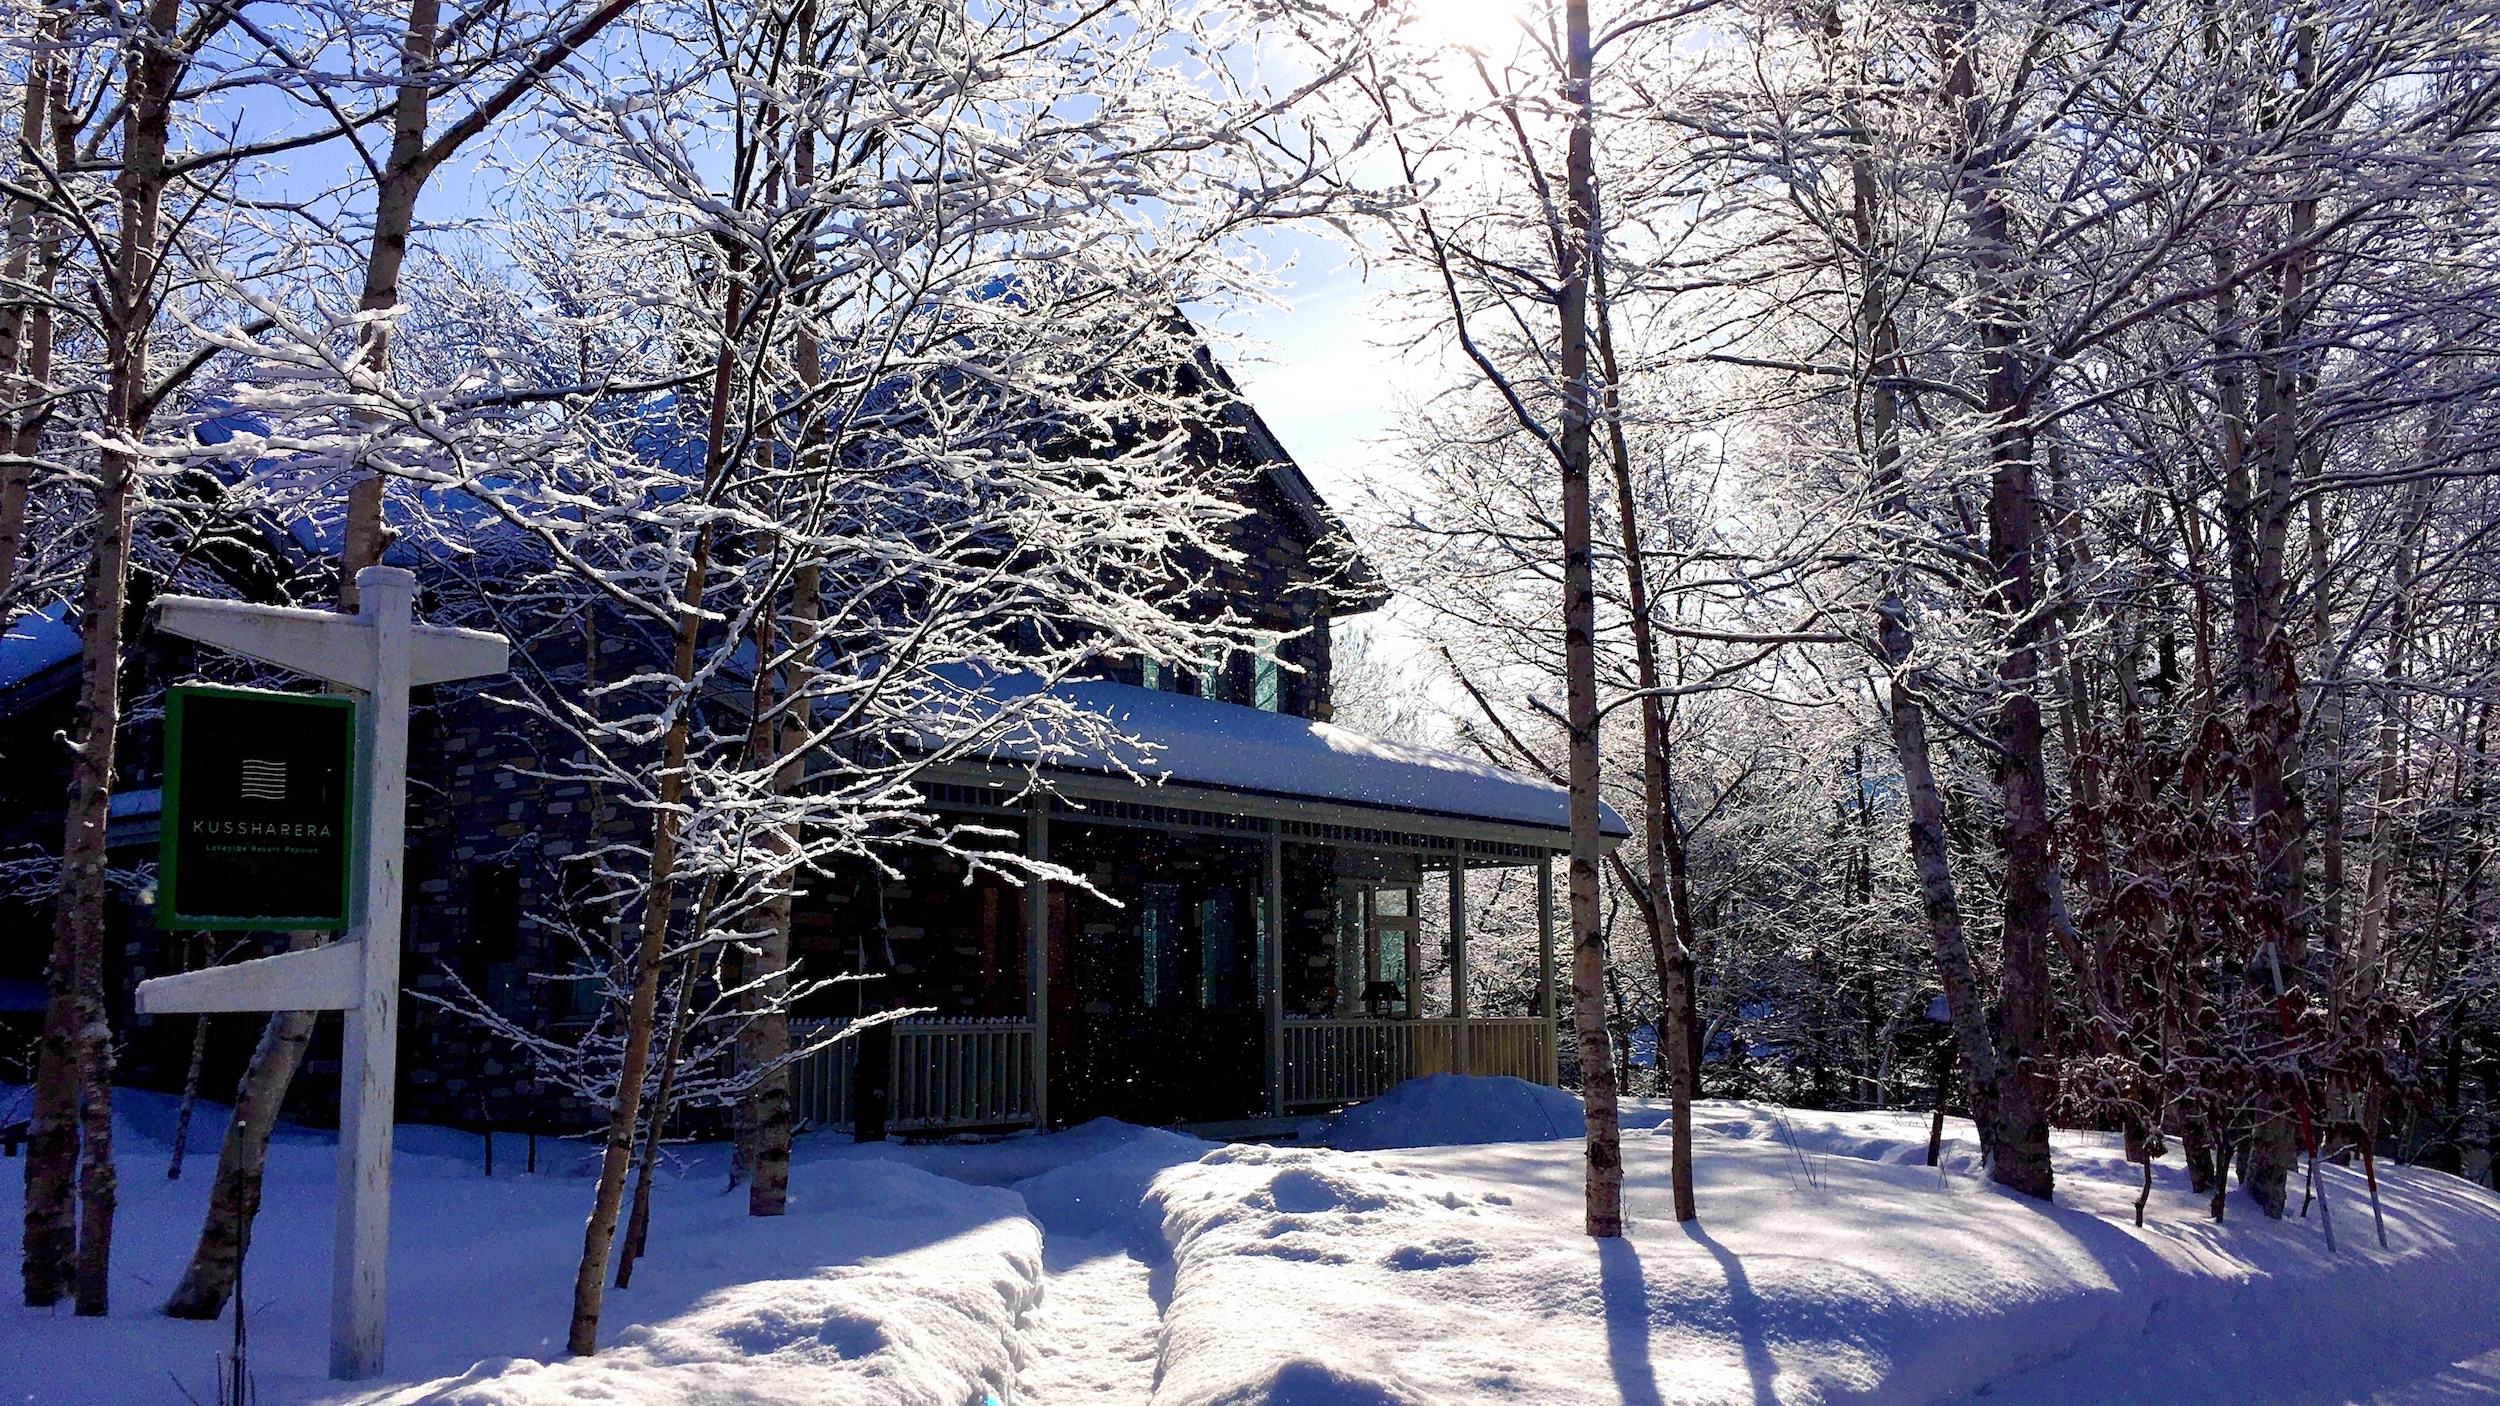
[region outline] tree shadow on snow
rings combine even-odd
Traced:
[[[1680,1228],[1718,1262],[1727,1281],[1729,1318],[1737,1332],[1746,1369],[1751,1377],[1755,1406],[1780,1406],[1773,1383],[1780,1370],[1770,1353],[1762,1320],[1761,1305],[1745,1272],[1740,1258],[1711,1238],[1697,1222],[1683,1222]]]
[[[1616,1238],[1599,1240],[1601,1298],[1605,1317],[1609,1364],[1624,1406],[1664,1406],[1649,1352],[1651,1314],[1645,1273],[1637,1251],[1628,1239]]]

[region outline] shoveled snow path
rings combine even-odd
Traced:
[[[1040,1304],[1027,1318],[1024,1335],[1028,1353],[1020,1375],[1016,1401],[1041,1406],[1078,1401],[1147,1406],[1157,1381],[1161,1341],[1161,1306],[1154,1296],[1153,1269],[1120,1244],[1089,1237],[1050,1236],[1045,1229],[1043,1290]]]
[[[1044,1406],[1070,1401],[1146,1404],[1160,1383],[1163,1337],[1161,1317],[1169,1297],[1169,1257],[1159,1218],[1146,1210],[1147,1191],[1162,1171],[1199,1160],[1214,1146],[1189,1136],[1101,1121],[1057,1136],[1081,1148],[1101,1148],[1013,1184],[1043,1232],[1044,1281],[1041,1302],[1026,1320],[1026,1357],[1018,1394],[1020,1402]]]
[[[930,1172],[979,1185],[1002,1186],[1022,1197],[1028,1215],[1041,1232],[1043,1276],[1038,1300],[1020,1319],[1021,1368],[1013,1397],[1018,1406],[1081,1402],[1145,1406],[1160,1383],[1163,1340],[1162,1315],[1170,1294],[1170,1260],[1159,1217],[1146,1209],[1147,1192],[1157,1175],[1215,1152],[1217,1145],[1176,1133],[1121,1124],[1105,1119],[1043,1137],[1023,1136],[985,1145],[928,1145],[886,1151]]]

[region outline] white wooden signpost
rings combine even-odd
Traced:
[[[362,608],[356,616],[186,597],[163,597],[157,605],[159,629],[346,687],[362,696],[357,720],[359,857],[351,887],[351,927],[342,939],[324,946],[142,982],[136,992],[137,1010],[146,1014],[336,1009],[344,1012],[338,1191],[333,1262],[331,1376],[349,1380],[377,1375],[382,1368],[399,976],[409,689],[415,686],[500,674],[507,670],[508,642],[499,635],[413,623],[414,575],[400,568],[375,566],[357,573]]]

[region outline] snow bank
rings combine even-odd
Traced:
[[[2343,1245],[2327,1252],[2317,1218],[2268,1223],[2235,1194],[2228,1223],[2211,1223],[2175,1161],[2160,1170],[2145,1230],[2131,1226],[2135,1176],[2107,1137],[2059,1136],[2059,1204],[2049,1208],[1988,1186],[1969,1171],[1923,1166],[1926,1123],[1919,1115],[1827,1115],[1705,1102],[1697,1107],[1700,1226],[1672,1220],[1664,1136],[1626,1135],[1628,1237],[1599,1244],[1580,1235],[1581,1148],[1568,1140],[1362,1153],[1236,1146],[1162,1175],[1150,1196],[1174,1256],[1158,1406],[1390,1406],[1396,1403],[1927,1402],[1987,1393],[2032,1404],[2218,1400],[2343,1401],[2399,1381],[2462,1379],[2453,1365],[2500,1345],[2500,1201],[2451,1177],[2386,1169],[2390,1250],[2375,1247],[2356,1173],[2325,1169]]]
[[[247,1271],[255,1377],[263,1406],[357,1402],[520,1406],[589,1400],[644,1403],[786,1401],[962,1406],[1011,1391],[1020,1350],[1018,1322],[1041,1292],[1040,1235],[1015,1193],[936,1176],[895,1155],[803,1138],[793,1164],[790,1213],[772,1221],[748,1218],[744,1189],[726,1195],[725,1147],[687,1148],[657,1184],[649,1252],[628,1291],[608,1291],[599,1356],[565,1359],[572,1275],[594,1186],[595,1148],[542,1138],[536,1176],[525,1175],[522,1138],[500,1137],[495,1178],[486,1180],[476,1134],[402,1125],[395,1171],[386,1380],[353,1388],[326,1380],[334,1139],[292,1127],[273,1140],[267,1191]],[[116,1221],[112,1314],[91,1320],[0,1304],[0,1399],[91,1406],[207,1400],[232,1322],[176,1323],[156,1311],[184,1265],[201,1220],[226,1110],[202,1106],[183,1180],[163,1179],[171,1100],[123,1090],[115,1095],[122,1210]],[[22,1216],[22,1181],[0,1175],[0,1224]]]
[[[2500,1199],[2441,1174],[2385,1167],[2388,1249],[2377,1247],[2357,1172],[2322,1170],[2342,1247],[2326,1249],[2320,1216],[2269,1223],[2235,1193],[2228,1223],[2213,1224],[2174,1161],[2160,1168],[2145,1229],[2130,1223],[2137,1178],[2109,1137],[2060,1135],[2055,1207],[2001,1192],[1978,1178],[1967,1123],[1950,1124],[1943,1168],[1924,1166],[1926,1115],[1799,1113],[1751,1103],[1696,1106],[1701,1226],[1671,1220],[1664,1137],[1626,1131],[1628,1237],[1600,1245],[1580,1235],[1581,1147],[1543,1112],[1543,1139],[1364,1151],[1223,1145],[1112,1123],[979,1145],[800,1143],[787,1217],[755,1221],[724,1187],[725,1148],[690,1148],[660,1182],[651,1247],[631,1290],[610,1292],[600,1354],[570,1361],[561,1353],[593,1162],[586,1146],[541,1142],[538,1176],[519,1175],[520,1139],[506,1138],[489,1181],[473,1134],[402,1128],[391,1265],[390,1380],[350,1390],[325,1380],[332,1146],[301,1129],[277,1138],[249,1276],[255,1375],[266,1406],[544,1406],[547,1402],[928,1404],[1152,1399],[1159,1406],[1404,1406],[1908,1403],[1990,1396],[2037,1406],[2203,1401],[2446,1403],[2500,1398]],[[154,1312],[187,1255],[208,1187],[209,1152],[176,1184],[160,1176],[170,1102],[124,1094],[113,1314],[97,1321],[0,1305],[0,1399],[96,1406],[204,1398],[230,1325],[173,1323]],[[1502,1080],[1411,1085],[1372,1110],[1384,1139],[1505,1133]],[[20,1215],[14,1176],[0,1178],[0,1224]]]
[[[859,1160],[840,1164],[840,1192],[774,1221],[704,1225],[705,1244],[660,1246],[640,1273],[668,1273],[679,1256],[726,1282],[677,1315],[622,1326],[591,1359],[483,1361],[460,1377],[357,1399],[393,1406],[551,1406],[588,1400],[627,1401],[640,1405],[810,1402],[833,1406],[954,1406],[1009,1392],[1018,1364],[1017,1322],[1040,1298],[1040,1237],[1014,1196],[951,1183],[897,1163]],[[926,1244],[788,1275],[791,1266],[857,1249],[859,1236],[877,1226],[906,1227]]]
[[[1545,1140],[1583,1136],[1584,1124],[1580,1100],[1568,1092],[1509,1077],[1475,1077],[1444,1073],[1405,1080],[1379,1098],[1344,1111],[1326,1133],[1327,1144],[1341,1150],[1371,1150]]]
[[[1076,1141],[1099,1150],[1014,1184],[1029,1211],[1051,1234],[1107,1242],[1149,1259],[1160,1260],[1164,1253],[1159,1223],[1145,1214],[1144,1203],[1153,1181],[1168,1168],[1194,1163],[1218,1146],[1187,1135],[1100,1119],[1051,1139]]]

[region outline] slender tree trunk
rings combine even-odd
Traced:
[[[1935,781],[1924,699],[1918,692],[1914,634],[1900,566],[1894,566],[1877,606],[1876,654],[1889,677],[1888,718],[1895,756],[1904,780],[1909,849],[1920,884],[1923,917],[1941,981],[1983,1155],[1992,1161],[2001,1136],[1997,1087],[2001,1065],[1977,965],[1970,950],[1952,871],[1945,810]],[[1867,382],[1861,391],[1863,452],[1871,461],[1878,499],[1889,521],[1906,528],[1912,513],[1899,462],[1900,395],[1888,379],[1898,373],[1898,334],[1890,312],[1892,277],[1878,254],[1880,188],[1870,155],[1861,152],[1852,160],[1852,228],[1864,261],[1856,329],[1863,340]],[[1826,10],[1826,30],[1833,39],[1839,38],[1840,13]]]
[[[237,1091],[236,1105],[222,1142],[203,1229],[182,1278],[163,1307],[168,1316],[206,1321],[218,1318],[234,1289],[243,1249],[259,1205],[270,1136],[314,1030],[314,1012],[280,1012],[267,1022]],[[297,932],[292,946],[297,950],[310,946],[318,934]]]
[[[1992,1177],[2001,1184],[2046,1200],[2054,1190],[2047,1135],[2056,1079],[2048,1022],[2053,1003],[2048,962],[2057,874],[2044,754],[2044,725],[2035,689],[2040,666],[2042,539],[2028,359],[2021,350],[2022,323],[2007,193],[1994,159],[1978,155],[1993,148],[1988,104],[1979,92],[1972,47],[1979,42],[1975,3],[1963,0],[1954,9],[1946,99],[1957,110],[1964,161],[1960,195],[1969,245],[1991,470],[1987,508],[1988,550],[1993,576],[1988,603],[2005,631],[1997,672],[2003,696],[1994,721],[2003,809],[1998,838],[2004,862],[2002,969],[1995,1017],[2002,1065],[1996,1072],[1999,1133],[1991,1162]]]
[[[220,1148],[216,1187],[188,1270],[165,1309],[175,1317],[215,1318],[231,1292],[241,1244],[259,1207],[270,1130],[298,1072],[316,1018],[309,1012],[275,1012],[269,1017],[238,1094],[238,1112]],[[396,92],[392,146],[377,204],[360,311],[377,312],[396,307],[398,273],[403,266],[417,195],[430,168],[421,168],[438,0],[412,0],[402,43],[402,80]],[[336,596],[338,612],[353,615],[360,607],[356,573],[379,562],[389,540],[382,524],[383,482],[378,476],[361,479],[350,488]],[[359,331],[358,364],[379,377],[388,365],[388,324],[368,321]],[[245,1120],[241,1112],[245,1106],[267,1110],[268,1117]],[[298,948],[310,944],[299,934]]]
[[[758,955],[763,1008],[747,1028],[749,1038],[742,1056],[759,1074],[747,1100],[752,1152],[749,1209],[752,1216],[779,1216],[786,1208],[793,1122],[790,1071],[782,1066],[790,1047],[787,1005],[793,896],[785,887],[771,899]],[[804,781],[807,753],[813,745],[813,695],[823,588],[820,564],[809,558],[796,565],[792,580],[786,687],[778,741],[772,745],[781,763],[773,774],[772,791],[781,798],[797,794]],[[804,394],[812,394],[823,378],[821,351],[812,321],[803,323],[793,355]],[[793,135],[794,187],[811,189],[815,180],[814,135],[801,130]],[[793,438],[803,456],[819,448],[820,422],[812,412]],[[772,837],[780,859],[788,863],[804,846],[794,824]],[[802,18],[802,32],[813,33],[813,8]],[[795,872],[783,882],[796,883]]]
[[[176,1121],[167,1173],[167,1180],[178,1180],[187,1156],[189,1137],[208,1045],[209,1017],[205,1013],[195,1016],[192,1045]]]
[[[32,197],[13,198],[9,208],[5,273],[6,303],[0,307],[0,378],[13,407],[6,420],[9,441],[5,458],[0,458],[0,623],[11,619],[24,547],[33,475],[49,410],[41,403],[49,387],[54,343],[53,290],[63,248],[57,219],[38,210]],[[67,7],[55,4],[38,27],[23,89],[18,135],[25,150],[42,150],[48,143],[57,147],[54,90],[64,79],[52,50],[68,17]],[[30,193],[37,183],[23,171],[20,176]]]
[[[643,1146],[624,1243],[619,1255],[615,1285],[619,1289],[629,1288],[634,1264],[646,1251],[650,1216],[650,1204],[657,1159],[671,1109],[684,1038],[692,1006],[697,962],[691,953],[683,965],[668,1039],[663,1056],[659,1086],[655,1093]],[[708,890],[699,909],[708,915],[711,898]],[[698,934],[709,918],[698,917]]]
[[[2356,998],[2365,999],[2375,992],[2380,978],[2395,870],[2395,814],[2403,797],[2405,702],[2403,694],[2406,655],[2415,607],[2415,587],[2421,535],[2432,506],[2433,480],[2424,479],[2411,489],[2393,566],[2393,585],[2387,630],[2386,659],[2381,694],[2369,856],[2360,932],[2347,984]]]
[[[598,1186],[577,1271],[568,1350],[583,1357],[594,1354],[609,1255],[613,1247],[640,1114],[641,1095],[653,1041],[658,979],[672,904],[678,844],[676,812],[684,797],[696,652],[714,530],[709,520],[699,527],[681,590],[674,662],[679,704],[665,739],[658,802],[653,809],[653,844],[619,1084],[606,1139]],[[703,499],[713,502],[728,471],[726,438],[743,288],[733,270],[726,293],[707,435],[707,479]]]
[[[73,758],[29,1148],[23,1271],[26,1302],[45,1307],[73,1286],[79,1315],[100,1317],[108,1308],[110,1254],[117,1187],[112,1151],[111,1084],[114,1060],[103,979],[107,824],[121,705],[119,688],[131,534],[139,461],[133,446],[147,426],[148,329],[157,294],[158,230],[174,91],[188,57],[177,34],[180,0],[152,0],[141,33],[131,39],[118,193],[120,231],[105,332],[105,443],[98,455],[95,532],[83,601],[80,693],[71,730]]]
[[[1592,45],[1586,0],[1566,0],[1567,102],[1571,112],[1567,170],[1569,231],[1561,242],[1560,372],[1563,383],[1562,458],[1565,659],[1570,833],[1569,902],[1574,948],[1573,985],[1586,1129],[1585,1229],[1594,1238],[1618,1238],[1623,1231],[1617,1073],[1607,1029],[1604,949],[1600,921],[1599,717],[1596,685],[1591,493],[1592,442],[1588,312],[1588,266],[1595,261],[1597,240],[1591,91]]]
[[[2319,931],[2331,960],[2340,961],[2346,928],[2343,893],[2346,885],[2344,732],[2345,728],[2344,696],[2340,681],[2331,676],[2336,653],[2332,606],[2332,560],[2325,520],[2325,496],[2316,494],[2308,501],[2307,524],[2311,560],[2313,629],[2320,666],[2311,745],[2312,766],[2318,781],[2318,802],[2315,812],[2316,842],[2320,850]]]
[[[762,1009],[749,1027],[751,1068],[762,1070],[751,1092],[754,1156],[750,1186],[750,1215],[777,1216],[785,1211],[793,1130],[790,1073],[784,1064],[790,1047],[787,1006],[793,895],[785,889],[771,899],[759,955]],[[812,561],[793,572],[791,658],[785,669],[789,681],[778,749],[781,762],[772,782],[776,795],[795,795],[804,777],[806,750],[811,742],[813,669],[806,663],[816,649],[816,627],[822,615],[821,570]],[[802,842],[793,827],[773,839],[784,862],[798,853]]]
[[[2308,933],[2312,923],[2305,894],[2308,823],[2300,785],[2300,696],[2290,621],[2290,585],[2286,554],[2301,462],[2303,386],[2314,354],[2301,350],[2313,256],[2305,247],[2317,224],[2315,197],[2298,192],[2286,203],[2285,244],[2290,253],[2274,272],[2270,316],[2262,328],[2256,378],[2258,421],[2248,443],[2250,518],[2243,532],[2249,557],[2250,637],[2242,642],[2256,651],[2247,666],[2249,804],[2259,887],[2260,927],[2270,933],[2266,980],[2278,983],[2277,1019],[2289,1059],[2303,1062],[2290,1007],[2290,989],[2311,987]],[[2255,1130],[2246,1188],[2271,1218],[2283,1215],[2287,1186],[2302,1141],[2315,1153],[2313,1122],[2306,1094],[2295,1087],[2283,1105],[2265,1110]],[[2304,92],[2314,85],[2315,29],[2304,24],[2293,33],[2292,88]]]
[[[1649,937],[1664,1016],[1657,1031],[1660,1065],[1666,1076],[1671,1108],[1671,1186],[1677,1220],[1696,1220],[1692,1162],[1691,1103],[1695,1070],[1688,1068],[1693,997],[1686,914],[1670,911],[1677,899],[1670,882],[1668,854],[1678,841],[1667,832],[1674,823],[1668,789],[1668,730],[1648,587],[1647,569],[1620,402],[1621,367],[1615,353],[1603,262],[1592,253],[1590,264],[1597,344],[1605,380],[1602,401],[1624,561],[1628,607],[1641,698],[1645,863],[1640,906]]]

